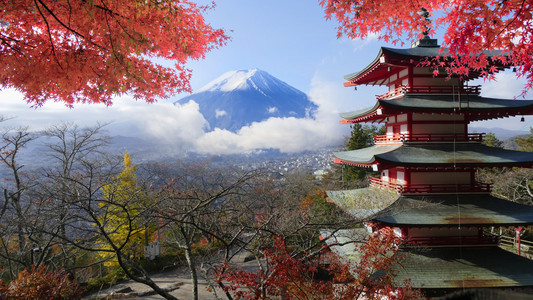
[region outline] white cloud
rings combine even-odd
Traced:
[[[224,110],[216,109],[215,112],[215,117],[217,118],[227,115],[227,112]]]
[[[498,98],[511,99],[518,98],[524,88],[526,84],[526,80],[524,77],[518,78],[516,77],[516,73],[509,71],[497,73],[494,80],[486,80],[482,82],[482,80],[477,80],[475,84],[479,84],[482,85],[482,91],[481,95],[485,97]]]
[[[354,39],[349,38],[345,37],[341,38],[341,41],[345,41],[351,44],[354,52],[365,49],[368,45],[379,40],[379,33],[371,32],[363,39],[360,38]]]
[[[40,108],[33,109],[23,102],[20,94],[10,90],[0,92],[3,103],[0,114],[19,117],[6,122],[5,125],[17,124],[27,125],[36,130],[64,121],[74,122],[82,126],[90,126],[98,122],[112,122],[108,127],[110,134],[143,138],[157,146],[158,151],[175,154],[190,151],[212,154],[247,153],[258,151],[267,148],[278,149],[282,152],[296,152],[317,149],[342,143],[349,129],[346,125],[339,125],[339,103],[346,102],[342,85],[315,77],[312,81],[309,95],[311,100],[319,106],[313,118],[300,119],[292,117],[283,118],[275,117],[243,127],[236,133],[219,129],[208,131],[208,123],[200,113],[198,104],[193,101],[183,104],[175,105],[169,102],[161,101],[157,103],[149,104],[126,97],[114,100],[114,105],[108,108],[103,105],[78,105],[72,110],[59,103],[49,103]],[[218,110],[217,116],[225,115],[226,111]],[[268,110],[272,113],[278,109],[273,107]]]
[[[273,114],[277,112],[278,110],[278,108],[276,107],[269,107],[267,110],[268,113]]]
[[[297,152],[317,149],[342,143],[349,129],[346,125],[339,125],[338,102],[346,102],[346,98],[342,99],[342,87],[335,83],[326,81],[314,76],[309,94],[312,101],[319,106],[314,118],[299,119],[294,117],[282,118],[274,117],[262,122],[255,122],[249,126],[245,126],[235,133],[226,130],[216,129],[201,136],[196,143],[196,149],[203,153],[222,154],[253,152],[260,149],[271,148],[278,149],[282,152]]]
[[[192,143],[195,139],[204,134],[204,131],[207,127],[207,122],[203,116],[199,113],[199,106],[195,101],[190,101],[182,105],[169,103],[168,102],[155,104],[153,108],[149,109],[136,110],[131,121],[139,120],[143,126],[145,135],[149,135],[154,137],[159,141],[165,143],[187,145]]]
[[[526,78],[517,78],[515,73],[508,70],[496,74],[495,80],[476,80],[471,83],[471,85],[482,85],[481,96],[490,98],[515,99],[510,101],[519,101],[523,98],[520,96],[525,86],[526,82]],[[514,130],[529,131],[529,127],[533,126],[532,120],[527,115],[525,118],[527,122],[520,122],[521,116],[508,118],[496,119],[485,121],[473,122],[471,127],[500,128],[510,130]],[[531,100],[531,92],[525,95],[526,99]]]

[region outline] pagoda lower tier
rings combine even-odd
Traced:
[[[328,199],[354,217],[369,222],[378,223],[382,226],[402,227],[475,226],[481,227],[496,226],[524,226],[533,224],[533,206],[526,205],[501,199],[490,195],[400,195],[390,191],[372,187],[358,189],[337,191],[327,191]]]
[[[530,270],[533,266],[533,261],[499,248],[499,237],[489,232],[495,227],[523,227],[533,224],[533,207],[505,200],[489,195],[400,195],[393,191],[375,187],[327,192],[329,200],[358,220],[364,223],[369,235],[383,229],[390,230],[401,239],[400,254],[404,259],[396,269],[397,276],[395,280],[400,286],[409,278],[413,287],[423,289],[427,295],[461,288],[499,287],[497,288],[533,287],[533,274]],[[345,258],[358,259],[354,245],[341,246],[334,246],[333,249]],[[345,244],[348,236],[355,236],[348,231],[341,233],[336,233],[330,244],[338,244],[339,239],[343,239],[341,244]],[[361,228],[357,230],[357,239],[361,241]]]
[[[410,286],[422,290],[426,297],[445,295],[454,291],[469,289],[490,288],[505,289],[530,292],[533,286],[533,260],[518,255],[495,246],[477,247],[448,247],[444,248],[426,247],[400,247],[398,254],[401,262],[392,267],[395,274],[394,282],[399,286],[403,286],[407,280]],[[348,258],[356,262],[359,258],[355,245],[345,242],[354,237],[360,237],[361,233],[358,229],[338,231],[334,238],[328,239],[333,251],[342,257]]]
[[[425,295],[441,294],[454,289],[497,288],[522,289],[533,286],[533,261],[495,246],[489,247],[422,248],[408,248],[400,250],[400,254],[406,259],[396,268],[397,274],[395,281],[399,283],[409,279],[412,287],[430,291]]]

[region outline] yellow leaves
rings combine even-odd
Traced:
[[[148,222],[146,216],[142,216],[146,205],[149,201],[148,196],[137,183],[137,179],[135,173],[135,168],[132,164],[130,155],[127,152],[124,156],[124,169],[112,182],[103,187],[104,199],[100,204],[100,216],[98,219],[102,231],[104,231],[98,241],[102,250],[101,256],[105,258],[111,258],[116,256],[114,248],[119,248],[122,254],[134,258],[139,258],[144,256],[144,247],[146,240],[155,230],[154,226]],[[116,264],[116,258],[110,260],[107,264],[112,265]]]

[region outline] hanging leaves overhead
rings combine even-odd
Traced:
[[[70,106],[78,102],[110,104],[113,97],[125,94],[150,102],[181,92],[189,91],[191,71],[183,66],[188,59],[202,59],[207,51],[225,44],[228,38],[223,29],[215,29],[205,22],[203,15],[214,6],[199,6],[188,0],[133,1],[129,0],[19,0],[0,2],[0,83],[3,88],[14,88],[22,92],[29,103],[40,105],[47,101],[61,101]],[[167,67],[165,60],[172,60],[174,67]]]
[[[350,38],[365,38],[371,34],[376,34],[381,39],[395,44],[404,40],[411,41],[422,38],[422,33],[427,30],[431,36],[436,28],[445,28],[444,39],[441,44],[452,54],[454,66],[448,70],[463,75],[470,67],[489,77],[497,70],[484,55],[475,56],[485,50],[502,50],[503,55],[495,58],[500,64],[517,66],[517,75],[527,77],[527,83],[522,94],[533,88],[533,25],[532,18],[533,2],[521,0],[442,0],[414,1],[400,0],[396,1],[384,0],[365,1],[351,0],[321,0],[320,4],[324,7],[327,19],[336,19],[339,23],[338,36],[346,36]],[[423,8],[430,13],[431,22],[420,12]]]

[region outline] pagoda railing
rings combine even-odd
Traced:
[[[449,95],[458,94],[479,95],[481,90],[481,86],[465,86],[461,88],[452,86],[416,86],[412,87],[406,86],[401,86],[393,90],[387,92],[380,95],[376,95],[377,98],[381,100],[392,99],[397,97],[408,93],[423,94],[451,94]]]
[[[429,246],[427,245],[435,246],[458,245],[468,246],[477,245],[495,245],[499,243],[499,237],[492,235],[483,235],[481,236],[459,236],[437,237],[413,237],[404,239],[402,245],[407,246]]]
[[[473,142],[482,143],[485,133],[469,133],[467,134],[404,134],[386,135],[382,135],[374,136],[374,144],[391,143],[406,143],[429,142]]]
[[[375,186],[377,187],[391,189],[395,190],[399,193],[401,193],[403,190],[404,186],[402,185],[397,184],[382,180],[380,177],[375,177],[369,176],[368,178],[371,186]]]
[[[479,183],[477,182],[473,184],[412,184],[402,185],[382,180],[380,177],[369,177],[370,185],[383,188],[393,189],[399,193],[408,194],[416,194],[420,193],[435,194],[462,193],[490,193],[491,189],[490,184]]]

